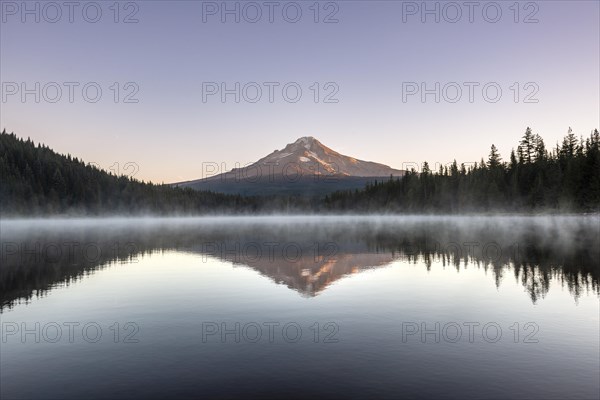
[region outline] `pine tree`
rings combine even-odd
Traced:
[[[571,126],[569,127],[567,136],[563,139],[563,143],[561,149],[561,153],[564,157],[568,158],[572,158],[575,154],[578,144],[578,140],[576,136],[572,132]]]
[[[535,148],[535,141],[534,136],[530,127],[527,127],[524,136],[523,136],[519,146],[519,153],[521,162],[530,163],[533,161]]]
[[[487,164],[490,169],[493,169],[499,167],[501,163],[501,158],[495,145],[493,143],[491,146],[491,150],[489,155],[488,162]]]
[[[547,158],[547,154],[544,142],[541,136],[537,134],[534,137],[534,148],[535,160],[538,161],[542,161],[546,159]]]

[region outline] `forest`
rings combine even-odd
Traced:
[[[0,136],[0,211],[2,215],[35,216],[60,214],[79,215],[118,214],[166,214],[222,212],[252,209],[252,199],[208,192],[198,192],[191,189],[172,188],[168,185],[159,185],[109,173],[70,155],[61,155],[41,144],[35,145],[30,139],[24,140],[4,130]]]
[[[600,135],[596,128],[587,139],[577,137],[570,129],[561,142],[551,149],[547,148],[542,138],[527,128],[516,149],[511,152],[508,161],[503,160],[496,147],[492,143],[488,158],[468,167],[454,163],[432,172],[425,161],[420,172],[411,170],[401,179],[381,180],[368,184],[364,190],[354,191],[340,191],[327,196],[324,201],[326,208],[332,210],[374,211],[379,210],[415,213],[427,212],[450,213],[479,212],[543,212],[547,211],[564,212],[598,212],[600,208]]]
[[[380,178],[368,183],[364,189],[337,191],[322,197],[277,196],[245,196],[194,190],[141,181],[107,172],[70,155],[62,155],[43,145],[3,131],[0,135],[0,215],[31,217],[49,215],[130,215],[151,214],[160,215],[247,214],[284,212],[289,213],[310,212],[333,213],[406,213],[539,212],[573,212],[584,213],[600,211],[600,134],[596,128],[588,138],[579,138],[570,130],[563,140],[551,149],[547,148],[542,138],[527,128],[516,149],[511,152],[508,161],[503,160],[496,147],[492,144],[487,160],[471,165],[453,163],[433,172],[426,161],[420,171],[410,170],[401,178]]]

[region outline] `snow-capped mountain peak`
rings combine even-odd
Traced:
[[[257,161],[253,166],[270,165],[277,170],[281,168],[290,171],[295,170],[306,174],[327,175],[336,175],[366,177],[386,177],[391,175],[398,176],[403,175],[403,171],[396,170],[386,165],[372,162],[359,160],[353,157],[343,155],[322,144],[319,140],[311,136],[306,136],[298,139],[294,142],[289,144],[280,150],[276,150],[272,153]]]

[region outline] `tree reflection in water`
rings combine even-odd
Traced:
[[[309,297],[317,295],[335,281],[347,275],[367,269],[386,266],[398,259],[421,265],[429,270],[435,261],[458,269],[474,266],[490,270],[497,286],[510,275],[522,284],[534,303],[546,295],[553,280],[565,285],[576,300],[585,293],[599,295],[600,255],[600,216],[506,217],[443,217],[425,216],[333,217],[292,217],[230,217],[163,219],[127,219],[32,221],[2,221],[2,239],[0,276],[1,306],[3,310],[35,296],[43,296],[57,285],[68,285],[106,266],[130,262],[136,259],[168,250],[198,254],[199,264],[211,257],[250,267],[273,280]]]

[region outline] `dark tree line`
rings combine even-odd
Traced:
[[[30,139],[24,140],[4,131],[0,136],[0,212],[4,215],[14,215],[31,216],[49,214],[101,214],[112,213],[116,214],[145,213],[173,214],[178,213],[203,213],[236,210],[250,210],[257,205],[253,198],[176,188],[165,185],[158,185],[108,173],[69,155],[64,156],[40,144],[35,145]]]
[[[542,138],[528,127],[516,150],[511,152],[509,160],[503,161],[495,145],[492,145],[487,161],[482,160],[477,164],[467,168],[464,164],[458,165],[455,160],[450,166],[440,167],[439,171],[431,171],[428,164],[424,163],[421,173],[411,170],[401,179],[390,179],[369,184],[364,190],[335,192],[325,198],[325,206],[327,210],[424,212],[437,212],[534,211],[600,212],[600,135],[596,128],[587,139],[577,138],[570,129],[563,141],[551,150],[547,149]]]
[[[512,151],[508,161],[504,161],[493,144],[488,159],[468,168],[455,162],[434,173],[425,162],[421,172],[410,171],[403,178],[375,181],[361,190],[336,192],[323,198],[295,196],[250,196],[230,195],[155,184],[112,174],[70,156],[58,154],[46,146],[4,132],[0,133],[0,214],[26,216],[57,214],[179,214],[298,212],[436,212],[445,213],[503,211],[537,211],[600,212],[600,136],[597,129],[586,139],[579,139],[571,132],[554,148],[548,151],[542,138],[528,127],[516,151]]]

